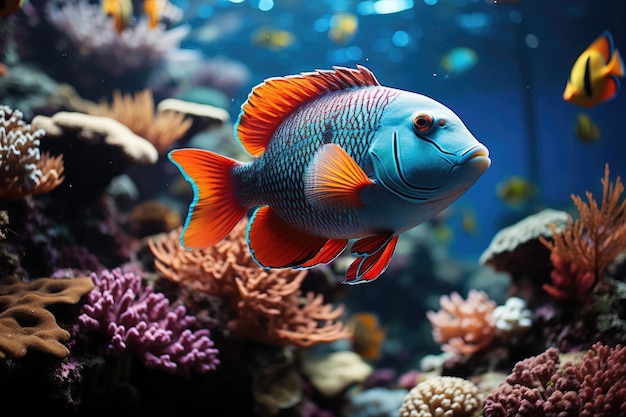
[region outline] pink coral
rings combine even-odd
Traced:
[[[496,303],[490,299],[484,291],[470,290],[466,301],[458,293],[454,292],[449,297],[444,295],[440,298],[441,310],[437,312],[429,311],[425,314],[433,326],[433,337],[436,342],[441,345],[443,351],[465,354],[472,354],[489,346],[494,339],[496,330],[493,319],[493,312],[496,307]]]

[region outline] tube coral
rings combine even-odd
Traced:
[[[143,287],[141,276],[130,272],[124,273],[118,268],[111,271],[104,270],[99,274],[92,273],[91,278],[96,286],[89,295],[79,317],[78,331],[95,331],[105,334],[110,338],[106,349],[110,352],[131,351],[138,355],[147,367],[159,369],[182,376],[189,376],[192,370],[203,373],[216,369],[219,363],[217,356],[218,352],[215,348],[208,329],[191,330],[196,322],[195,316],[186,315],[186,308],[181,305],[175,308],[171,308],[169,301],[163,294],[154,292],[151,286]]]

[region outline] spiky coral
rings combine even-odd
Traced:
[[[201,250],[187,251],[179,243],[180,228],[158,239],[150,239],[149,245],[156,258],[156,267],[166,278],[183,286],[191,286],[197,291],[219,297],[230,307],[231,315],[227,326],[234,336],[269,344],[292,344],[300,346],[309,346],[323,342],[329,342],[349,337],[350,333],[338,319],[343,314],[343,306],[337,308],[325,303],[322,296],[309,293],[303,296],[299,288],[307,272],[284,269],[265,270],[257,265],[251,257],[246,245],[245,234],[247,221],[243,220],[233,230],[228,237],[216,245]]]
[[[36,129],[22,120],[23,114],[18,110],[14,110],[6,106],[0,106],[0,198],[6,200],[21,199],[28,195],[47,193],[63,182],[63,174],[64,170],[63,155],[53,157],[45,152],[40,152],[40,143],[46,132],[42,129]]]
[[[111,104],[101,101],[98,106],[89,110],[90,114],[109,117],[114,119],[125,125],[136,134],[144,138],[153,144],[160,154],[165,153],[175,141],[179,139],[188,131],[192,124],[192,120],[181,113],[170,111],[155,112],[155,106],[152,91],[145,89],[134,94],[123,94],[118,90],[114,91],[113,98]]]
[[[584,202],[580,196],[572,195],[572,199],[577,208],[579,215],[577,220],[568,219],[568,227],[558,234],[552,225],[553,235],[552,241],[540,237],[541,242],[558,257],[561,262],[567,262],[575,265],[582,275],[586,270],[593,274],[593,285],[600,278],[611,261],[620,253],[626,250],[626,202],[621,198],[625,188],[618,175],[614,183],[609,182],[609,165],[605,164],[605,177],[601,180],[603,187],[602,199],[600,204],[595,200],[591,192],[586,193],[588,203]],[[555,290],[550,292],[559,298],[571,299],[572,289],[565,288],[572,283],[553,278],[553,286],[547,287]],[[583,285],[592,290],[587,279],[573,283]],[[579,300],[581,295],[574,292]]]

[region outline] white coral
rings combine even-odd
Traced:
[[[509,297],[504,305],[497,306],[493,313],[493,317],[495,324],[497,337],[510,343],[517,343],[520,337],[524,335],[528,329],[532,326],[533,320],[533,315],[531,311],[526,308],[526,303],[523,299],[516,297]]]

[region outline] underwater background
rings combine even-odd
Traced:
[[[626,2],[615,0],[318,0],[4,1],[0,10],[0,246],[0,378],[4,398],[29,410],[59,410],[71,414],[126,410],[139,414],[201,411],[217,416],[427,416],[434,415],[467,416],[626,416],[626,402],[626,216],[621,179],[625,173],[624,91],[586,108],[564,100],[563,93],[576,59],[607,30],[617,51],[626,50]],[[453,110],[488,151],[492,166],[456,202],[427,222],[402,235],[387,271],[374,282],[356,286],[341,284],[350,255],[310,271],[261,270],[248,255],[243,224],[213,249],[186,252],[177,241],[192,197],[191,188],[165,155],[176,147],[199,147],[244,160],[248,158],[232,132],[242,107],[254,87],[268,78],[359,64],[371,70],[382,85],[427,95]],[[619,81],[623,76],[602,73],[598,76]]]

